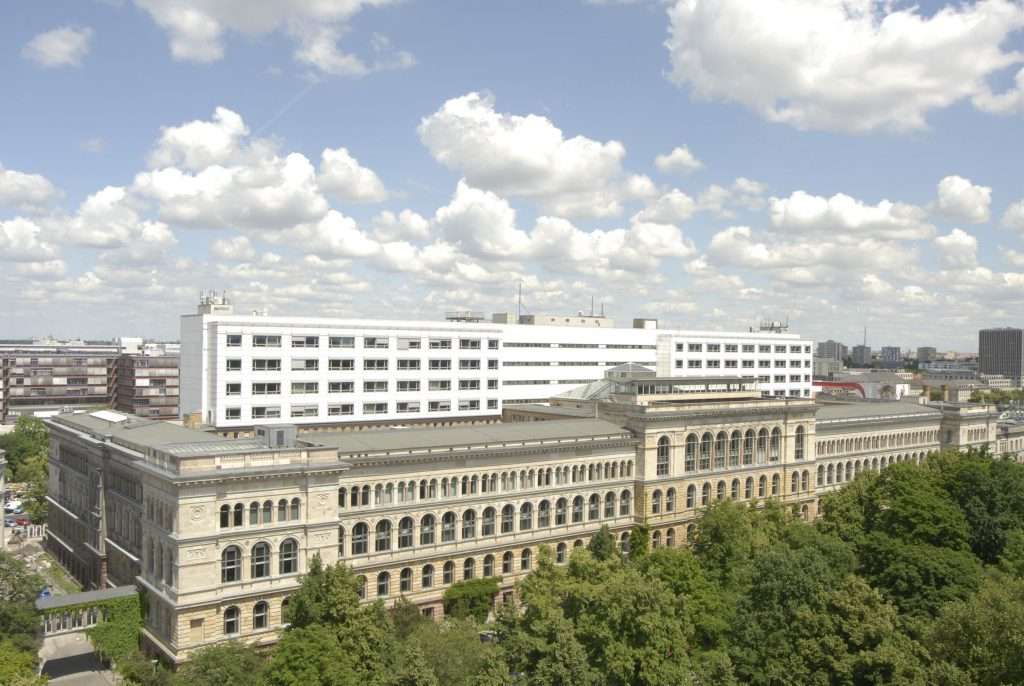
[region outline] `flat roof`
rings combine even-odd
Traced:
[[[545,441],[573,438],[587,438],[614,435],[631,435],[629,431],[618,425],[604,420],[594,419],[570,419],[532,422],[519,422],[422,429],[396,429],[325,433],[303,436],[299,436],[300,443],[338,448],[341,455],[352,454],[390,452],[406,452],[411,450],[466,446],[479,446],[532,441]]]
[[[266,444],[254,439],[232,439],[178,425],[170,422],[155,420],[126,415],[124,420],[110,421],[104,418],[114,414],[110,412],[60,414],[52,418],[56,422],[88,433],[99,439],[109,435],[115,443],[131,448],[149,448],[181,456],[247,451],[267,449]]]
[[[521,404],[514,404],[505,406],[511,410],[521,410],[533,412],[584,418],[589,417],[593,417],[594,413],[593,408],[552,405],[548,405],[540,403],[525,403]]]
[[[138,594],[136,586],[121,586],[109,588],[36,599],[35,604],[36,609],[40,611],[47,611],[75,605],[85,605]]]
[[[883,402],[862,402],[827,404],[819,405],[816,416],[818,422],[860,419],[911,416],[941,416],[941,410],[931,407],[907,402],[895,401],[885,401]]]

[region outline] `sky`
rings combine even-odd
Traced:
[[[858,343],[866,326],[869,344],[976,351],[978,328],[1024,324],[1024,0],[935,1],[821,0],[44,0],[6,3],[0,17],[0,336],[178,338],[179,315],[194,311],[201,290],[225,291],[240,313],[265,308],[274,315],[440,319],[449,310],[514,311],[520,284],[526,313],[589,311],[592,298],[620,323],[653,316],[665,327],[744,330],[763,319],[784,320],[801,336]]]

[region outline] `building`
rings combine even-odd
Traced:
[[[247,433],[257,424],[293,423],[303,430],[339,427],[442,425],[465,421],[496,422],[505,405],[543,401],[556,394],[603,377],[606,369],[629,362],[657,368],[662,376],[756,375],[763,395],[774,397],[811,397],[812,364],[811,341],[773,329],[750,332],[722,332],[659,330],[654,320],[636,320],[634,328],[616,328],[605,317],[565,317],[564,325],[552,325],[557,317],[522,317],[517,324],[486,323],[478,313],[461,313],[445,322],[279,317],[234,314],[224,298],[206,296],[195,314],[182,316],[181,413],[190,423],[202,423],[227,433]]]
[[[848,357],[849,353],[847,346],[839,342],[830,339],[826,341],[820,342],[817,345],[816,357],[821,359],[830,360],[834,360],[842,362]]]
[[[937,349],[933,347],[918,347],[916,354],[916,358],[919,363],[930,362],[937,359]]]
[[[178,356],[134,354],[121,354],[116,359],[114,386],[111,406],[116,410],[139,416],[161,419],[177,419],[179,415],[179,360]]]
[[[852,348],[851,355],[852,361],[855,366],[870,366],[873,360],[871,348],[865,345],[857,345]]]
[[[902,363],[903,358],[902,351],[898,346],[882,346],[880,353],[880,361],[884,363],[893,363],[897,364]]]
[[[762,396],[756,377],[663,377],[651,369],[624,368],[542,404],[509,405],[501,423],[452,427],[296,433],[294,426],[259,427],[254,438],[234,438],[106,411],[55,416],[46,420],[51,432],[48,549],[89,588],[135,583],[146,591],[148,611],[143,632],[146,648],[172,662],[186,661],[192,650],[231,638],[262,645],[276,640],[287,601],[313,557],[349,565],[363,578],[362,598],[390,602],[403,596],[435,616],[443,612],[442,595],[453,582],[484,576],[501,576],[500,601],[513,600],[515,583],[535,566],[541,545],[550,548],[558,565],[606,524],[625,548],[631,528],[646,524],[654,547],[686,544],[701,509],[714,500],[778,499],[806,518],[816,517],[819,494],[843,485],[861,471],[882,469],[897,462],[918,462],[938,448],[996,447],[998,440],[1018,440],[997,432],[997,415],[985,406],[919,405],[903,402],[816,403],[808,398]]]
[[[995,328],[979,330],[979,363],[978,368],[980,373],[1000,375],[1012,379],[1017,386],[1021,386],[1024,375],[1024,330],[1017,328]]]
[[[833,377],[831,381],[815,381],[815,392],[826,392],[835,396],[850,395],[863,400],[901,400],[910,393],[910,383],[890,372],[872,372],[863,374]]]
[[[829,358],[821,358],[815,357],[813,360],[813,374],[815,378],[828,378],[843,371],[845,368],[843,362]]]

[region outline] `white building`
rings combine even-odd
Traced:
[[[658,330],[647,320],[638,320],[637,328],[590,325],[501,324],[477,320],[442,322],[235,315],[222,298],[205,298],[196,314],[181,317],[181,414],[221,429],[247,428],[257,424],[285,423],[303,425],[443,423],[452,420],[498,418],[504,405],[543,401],[569,389],[603,378],[606,368],[633,362],[658,369],[660,375],[685,376],[728,375],[757,376],[763,396],[812,397],[812,343],[793,334],[770,331],[742,333]]]

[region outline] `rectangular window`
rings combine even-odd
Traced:
[[[315,359],[291,359],[291,371],[315,371],[319,369],[319,360]]]
[[[385,349],[389,347],[389,339],[386,337],[364,337],[364,348]]]
[[[709,343],[707,346],[707,352],[712,353],[717,353],[721,352],[721,344]]]
[[[491,370],[497,370],[499,367],[499,361],[495,359],[489,359],[488,362],[488,369]]]
[[[776,360],[776,362],[775,366],[779,368],[784,368],[788,365],[787,364],[786,360]]]
[[[354,406],[351,404],[332,404],[328,406],[328,416],[348,416],[354,414]]]
[[[226,336],[226,343],[227,347],[240,347],[242,344],[242,336],[239,334],[230,334]]]
[[[459,403],[459,411],[476,411],[480,409],[480,404],[479,400],[460,400]]]
[[[768,383],[772,380],[771,379],[770,375],[759,375],[758,377],[758,381],[764,383]]]
[[[774,380],[777,383],[784,383],[786,380],[786,376],[784,375],[775,375]]]
[[[451,370],[451,360],[435,359],[430,359],[429,362],[429,368],[431,371],[442,370]]]
[[[388,359],[364,359],[364,370],[379,371],[388,370]]]
[[[369,415],[386,414],[388,410],[388,406],[386,402],[381,402],[379,403],[364,403],[362,411],[364,415]]]
[[[761,368],[770,368],[771,366],[771,361],[769,360],[759,360],[758,363],[758,367]]]
[[[252,371],[281,371],[281,359],[265,359],[261,358],[259,359],[253,359],[252,364]]]
[[[279,382],[265,382],[261,383],[257,382],[252,384],[252,395],[280,395],[281,385]]]
[[[237,395],[241,395],[241,383],[227,383],[226,386],[226,395],[231,396]]]
[[[291,385],[291,394],[315,394],[319,392],[319,387],[318,382],[293,382]]]
[[[737,368],[737,361],[735,360],[726,360],[725,363],[725,367],[728,368]]]
[[[397,392],[418,392],[420,389],[420,382],[415,380],[407,380],[403,381],[397,381]]]
[[[472,360],[459,359],[459,370],[480,370],[480,360],[470,359]]]
[[[752,344],[743,344],[742,347],[742,352],[745,353],[753,353],[755,350],[755,346]]]
[[[416,413],[420,411],[420,403],[416,400],[411,402],[398,402],[396,408],[397,413]]]
[[[498,399],[488,399],[487,402],[487,410],[498,410]]]
[[[738,352],[738,344],[725,344],[725,353],[734,353]]]
[[[225,413],[225,419],[230,420],[235,420],[241,418],[241,408],[226,408]]]
[[[448,412],[451,408],[450,401],[430,401],[428,405],[428,410],[431,412]]]
[[[707,367],[710,368],[719,368],[720,366],[720,361],[718,360],[708,360],[707,363]]]
[[[800,345],[791,345],[789,349],[791,354],[792,353],[800,353],[802,349]]]
[[[686,361],[688,362],[687,366],[692,369],[693,368],[702,368],[702,360],[691,360]]]
[[[254,335],[252,338],[252,343],[253,347],[270,347],[277,348],[281,347],[281,335]]]
[[[685,347],[684,344],[680,343],[676,343],[676,344],[675,348],[677,352],[683,352]]]
[[[480,349],[480,339],[459,339],[459,349],[465,349],[476,350]]]
[[[769,345],[759,345],[758,348],[758,352],[761,353],[770,353],[771,351],[771,346]]]
[[[421,339],[419,338],[399,337],[397,341],[397,346],[399,350],[416,350],[421,349]]]
[[[742,367],[745,368],[754,368],[755,364],[754,360],[743,360],[742,363]]]
[[[329,371],[350,371],[354,370],[354,359],[329,359]]]
[[[399,359],[397,362],[397,370],[420,370],[421,366],[421,361],[418,359]]]
[[[352,336],[331,336],[329,339],[329,348],[355,348],[355,338]]]
[[[315,405],[296,405],[291,407],[291,417],[315,417],[319,415],[319,408]]]
[[[499,386],[499,381],[496,379],[489,379],[487,382],[487,390],[497,390]]]
[[[364,392],[387,392],[388,388],[388,381],[364,381]]]
[[[499,341],[496,339],[488,339],[487,344],[488,342],[488,350],[499,350]]]
[[[291,336],[291,348],[314,348],[319,346],[319,336]]]
[[[786,346],[784,345],[776,345],[775,348],[775,352],[778,353],[785,353],[786,351]]]
[[[801,375],[790,375],[789,379],[791,383],[792,382],[796,383],[801,381]]]
[[[431,391],[451,391],[451,384],[450,380],[430,380],[428,390]]]
[[[329,382],[328,389],[328,393],[350,393],[354,392],[354,382],[350,381],[345,381],[341,382]]]
[[[431,338],[429,341],[429,349],[451,349],[451,339]]]
[[[236,359],[226,359],[226,371],[241,371],[241,359]]]
[[[702,352],[703,348],[702,344],[698,343],[689,343],[688,346],[688,352]]]
[[[255,406],[251,408],[251,414],[253,419],[263,419],[280,418],[280,406]]]
[[[480,390],[480,384],[479,380],[459,380],[459,391]]]

